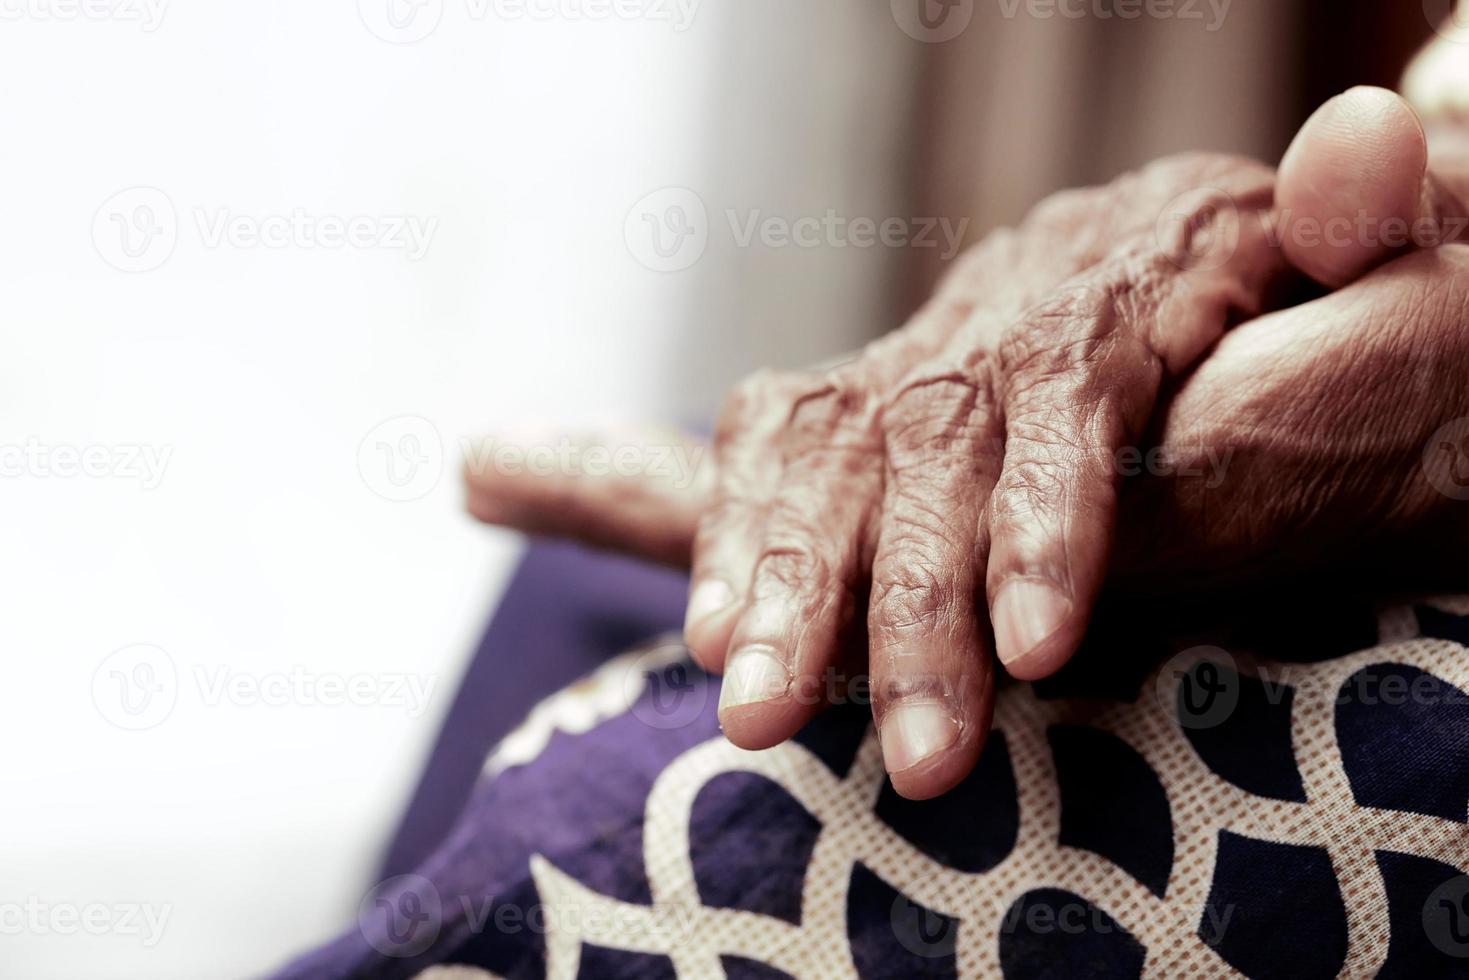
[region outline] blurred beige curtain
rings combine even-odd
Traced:
[[[1058,188],[1098,183],[1162,155],[1188,150],[1235,152],[1267,159],[1277,154],[1293,123],[1299,40],[1295,35],[1305,0],[1231,0],[1220,19],[1206,2],[1195,5],[1203,19],[1029,16],[1027,9],[1055,9],[1050,5],[976,0],[971,25],[961,36],[936,48],[925,67],[924,91],[929,119],[919,195],[928,213],[970,215],[970,238],[1019,219],[1033,204]],[[915,255],[914,298],[925,292],[940,269],[929,255]]]
[[[669,357],[675,411],[686,419],[709,418],[729,384],[758,366],[800,367],[825,359],[899,325],[928,293],[946,258],[940,248],[740,247],[731,238],[729,218],[820,216],[831,209],[846,217],[967,220],[970,240],[1021,217],[1036,201],[1063,187],[1095,183],[1165,154],[1191,149],[1237,152],[1269,159],[1281,151],[1298,107],[1302,44],[1297,26],[1308,0],[1176,0],[1175,9],[1202,12],[1202,18],[1098,17],[1113,0],[1065,0],[1067,9],[1085,16],[1062,16],[1054,0],[959,0],[952,16],[970,16],[960,35],[942,43],[920,40],[912,28],[919,0],[709,0],[702,25],[713,33],[704,130],[690,134],[703,155],[696,187],[708,208],[711,230],[708,256],[684,278],[687,324]]]

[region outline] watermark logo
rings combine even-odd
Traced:
[[[1442,884],[1430,895],[1423,908],[1422,917],[1423,927],[1432,944],[1443,953],[1454,958],[1469,958],[1469,875],[1460,875]]]
[[[1125,478],[1135,478],[1146,474],[1151,476],[1204,481],[1205,489],[1216,490],[1224,484],[1234,453],[1232,448],[1220,452],[1211,446],[1185,447],[1167,447],[1155,446],[1145,450],[1138,446],[1121,447],[1114,455],[1115,473]]]
[[[1155,227],[1155,238],[1160,249],[1176,266],[1186,271],[1211,271],[1221,268],[1233,258],[1240,244],[1241,228],[1238,207],[1230,195],[1220,189],[1204,187],[1190,190],[1176,197],[1162,209]]]
[[[443,904],[438,888],[428,879],[414,873],[388,879],[371,890],[361,901],[358,911],[358,923],[361,934],[376,951],[389,957],[404,958],[416,956],[427,950],[438,937],[443,925]]]
[[[361,672],[349,675],[312,672],[299,665],[290,670],[259,674],[237,671],[226,665],[210,668],[197,664],[193,670],[195,684],[203,704],[209,708],[227,704],[235,707],[374,708],[401,709],[410,718],[420,717],[429,707],[437,682],[435,675],[394,672]]]
[[[624,236],[628,249],[637,261],[645,267],[655,272],[679,272],[692,267],[703,255],[709,242],[710,226],[707,210],[700,196],[688,188],[671,188],[655,191],[639,200],[628,213],[624,226]]]
[[[171,658],[164,650],[152,645],[140,644],[117,650],[103,660],[95,670],[92,681],[92,696],[94,704],[104,719],[121,729],[135,731],[151,729],[166,720],[174,709],[178,696],[179,683],[177,670]]]
[[[623,678],[623,694],[626,702],[632,705],[631,714],[648,727],[659,730],[683,729],[699,718],[710,701],[712,686],[693,665],[682,658],[683,647],[664,644],[642,654],[628,666]]]
[[[1453,43],[1460,44],[1469,44],[1469,5],[1457,0],[1421,0],[1424,16],[1439,36]]]
[[[900,892],[890,908],[890,925],[895,937],[903,948],[916,956],[927,959],[954,957],[959,932],[960,920],[929,909]],[[927,890],[936,890],[941,893],[949,889],[948,879],[941,875],[934,875],[917,882]]]
[[[616,436],[598,437],[581,440],[562,435],[556,442],[542,441],[501,442],[494,439],[475,440],[461,439],[459,446],[467,474],[473,477],[497,476],[502,477],[569,478],[648,477],[663,481],[676,490],[688,490],[697,480],[707,447],[680,442],[658,443],[619,440]]]
[[[1436,490],[1448,498],[1459,501],[1469,500],[1469,418],[1459,418],[1447,424],[1434,433],[1425,446],[1422,461],[1424,473]]]
[[[393,502],[408,502],[421,499],[433,491],[439,483],[444,467],[444,451],[443,442],[437,427],[427,419],[415,416],[404,416],[385,421],[368,433],[358,448],[358,469],[363,482],[377,495]]]
[[[832,208],[818,214],[786,215],[768,213],[761,209],[728,209],[721,214],[732,245],[742,250],[758,246],[768,249],[863,249],[882,248],[940,249],[940,259],[947,262],[962,250],[969,218],[848,216]],[[629,252],[643,266],[655,272],[669,273],[687,270],[701,259],[716,228],[700,195],[686,188],[664,188],[642,198],[627,215],[623,231]]]
[[[182,222],[171,198],[157,187],[137,187],[121,191],[105,201],[94,216],[91,237],[102,260],[122,272],[137,273],[155,270],[169,260],[186,231],[197,246],[207,250],[313,250],[394,251],[403,253],[410,262],[425,258],[440,226],[438,217],[403,214],[356,214],[348,216],[314,212],[299,206],[287,212],[265,214],[243,213],[229,207],[190,207],[186,212],[188,222]]]
[[[1032,19],[1047,20],[1058,18],[1073,20],[1089,18],[1105,21],[1116,19],[1125,21],[1148,20],[1198,21],[1204,24],[1206,33],[1215,33],[1224,26],[1233,0],[999,0],[1002,17],[1012,20],[1023,14]]]
[[[77,935],[137,937],[144,948],[155,948],[162,939],[164,930],[173,910],[173,905],[129,902],[117,903],[91,902],[83,904],[71,902],[45,902],[33,896],[22,902],[14,901],[0,902],[0,935],[13,936]]]
[[[431,704],[438,683],[435,675],[397,672],[317,673],[298,665],[289,670],[258,673],[239,671],[229,666],[194,664],[190,673],[181,675],[171,655],[154,645],[134,645],[110,654],[95,670],[91,684],[93,702],[102,718],[123,730],[138,731],[159,727],[171,716],[182,695],[191,687],[200,704],[207,708],[348,708],[397,709],[414,719],[423,715]]]
[[[160,28],[170,0],[0,0],[0,21],[43,21],[72,22],[77,20],[137,24],[144,33],[151,33]]]
[[[358,0],[358,12],[363,23],[372,34],[384,41],[395,44],[411,44],[424,39],[434,32],[442,21],[444,5],[443,0]]]
[[[1401,249],[1411,245],[1421,249],[1430,249],[1465,239],[1469,227],[1469,217],[1461,216],[1436,217],[1424,216],[1411,221],[1399,216],[1381,218],[1359,208],[1352,216],[1340,215],[1324,220],[1311,216],[1301,216],[1287,208],[1262,214],[1268,245],[1278,248],[1288,242],[1306,248],[1325,246],[1333,248],[1367,247],[1372,248]]]
[[[136,481],[143,490],[151,491],[161,485],[173,453],[173,447],[139,444],[91,445],[47,444],[31,436],[24,444],[0,444],[0,478],[69,479],[115,479]]]
[[[529,22],[645,22],[670,24],[676,33],[686,32],[692,25],[702,0],[463,0],[463,16],[473,24],[490,20],[510,23]],[[373,35],[389,43],[401,45],[416,43],[434,33],[442,22],[445,10],[444,0],[358,0],[359,18]]]
[[[147,272],[162,266],[173,253],[178,241],[178,223],[176,211],[168,195],[156,187],[138,186],[119,191],[103,203],[93,217],[92,238],[99,255],[110,265],[121,271],[131,273]]]
[[[958,37],[967,29],[972,20],[975,10],[975,0],[891,0],[891,9],[894,20],[907,35],[918,41],[926,43],[943,43]]]
[[[1164,665],[1156,680],[1156,695],[1165,711],[1174,712],[1181,726],[1193,730],[1213,728],[1221,724],[1231,716],[1239,702],[1242,682],[1234,659],[1228,652],[1217,647],[1202,646],[1189,649],[1175,656]]]

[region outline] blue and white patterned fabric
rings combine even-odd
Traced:
[[[1272,619],[1264,633],[1231,635],[1211,646],[1154,641],[1140,619],[1112,624],[1053,682],[1001,689],[992,736],[977,771],[955,792],[926,804],[901,800],[888,785],[865,706],[832,709],[793,742],[760,754],[738,750],[720,737],[715,716],[718,682],[690,667],[675,644],[628,653],[542,705],[489,759],[481,783],[452,836],[416,873],[389,880],[363,900],[355,928],[335,943],[293,964],[281,977],[571,978],[1080,977],[1469,977],[1469,602],[1440,600],[1377,614],[1331,608]]]

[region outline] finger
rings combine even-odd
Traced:
[[[880,497],[880,446],[873,417],[859,391],[833,382],[797,400],[786,445],[781,487],[768,513],[746,604],[732,635],[719,710],[721,726],[731,741],[747,749],[765,749],[790,737],[823,706],[828,670],[835,664],[846,628],[852,623],[859,581],[871,551],[866,542],[872,511]]]
[[[721,412],[714,439],[717,481],[698,525],[693,548],[690,596],[685,618],[685,641],[697,662],[709,672],[722,673],[731,634],[745,604],[757,557],[761,531],[780,472],[780,461],[774,448],[786,420],[791,391],[799,382],[796,377],[763,370],[737,384]]]
[[[1324,285],[1335,288],[1355,280],[1373,267],[1412,247],[1429,247],[1464,238],[1467,212],[1459,195],[1463,183],[1450,170],[1437,174],[1429,170],[1429,145],[1423,125],[1410,105],[1398,95],[1381,88],[1357,87],[1328,101],[1304,124],[1281,163],[1277,196],[1279,240],[1292,264]]]
[[[1469,248],[1454,246],[1404,255],[1370,272],[1357,282],[1311,302],[1260,317],[1231,331],[1171,397],[1157,441],[1177,464],[1130,482],[1122,501],[1114,576],[1154,592],[1207,579],[1227,583],[1326,570],[1375,581],[1380,571],[1402,590],[1405,567],[1430,573],[1463,566],[1461,550],[1450,567],[1432,558],[1460,545],[1464,537],[1431,516],[1464,505],[1441,490],[1455,485],[1451,467],[1465,455],[1430,438],[1443,425],[1469,412],[1463,373],[1463,311],[1469,307]]]
[[[711,495],[715,475],[705,446],[683,434],[650,430],[617,437],[574,440],[567,436],[550,439],[486,440],[467,452],[463,467],[469,513],[481,521],[536,535],[560,537],[678,567],[688,567],[697,522]]]
[[[906,384],[888,404],[883,417],[887,462],[883,507],[875,558],[868,621],[872,699],[886,766],[896,791],[911,799],[928,799],[951,789],[971,771],[980,756],[993,711],[993,675],[987,643],[976,614],[984,552],[983,510],[998,473],[1004,445],[987,360],[943,371],[927,370]]]
[[[1171,242],[1158,251],[1123,251],[1024,316],[1000,344],[1006,436],[1004,466],[990,503],[991,552],[986,580],[998,655],[1012,675],[1025,681],[1047,677],[1067,661],[1078,647],[1105,575],[1112,547],[1124,448],[1137,445],[1165,377],[1178,375],[1219,338],[1230,319],[1256,312],[1282,267],[1283,255],[1267,243],[1258,216],[1269,194],[1268,184],[1237,200],[1245,206],[1225,213],[1201,198],[1198,213],[1179,225],[1186,233],[1219,237],[1208,225],[1229,220],[1240,239],[1227,260],[1214,267],[1187,267],[1190,242]]]

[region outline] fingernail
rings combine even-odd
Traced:
[[[685,631],[712,615],[726,608],[733,603],[735,596],[730,586],[722,580],[708,579],[697,584],[691,592],[687,608],[685,623]]]
[[[930,703],[918,703],[899,706],[888,710],[881,725],[880,738],[886,768],[889,773],[902,772],[949,748],[958,740],[959,726],[948,712],[938,705]]]
[[[1002,663],[1009,666],[1024,658],[1059,629],[1071,612],[1071,601],[1052,585],[1033,579],[1016,579],[1003,586],[996,598],[993,614],[997,653]]]
[[[738,651],[732,656],[723,680],[719,707],[720,711],[749,704],[767,702],[785,694],[790,687],[791,676],[783,662],[768,648],[748,647]]]

